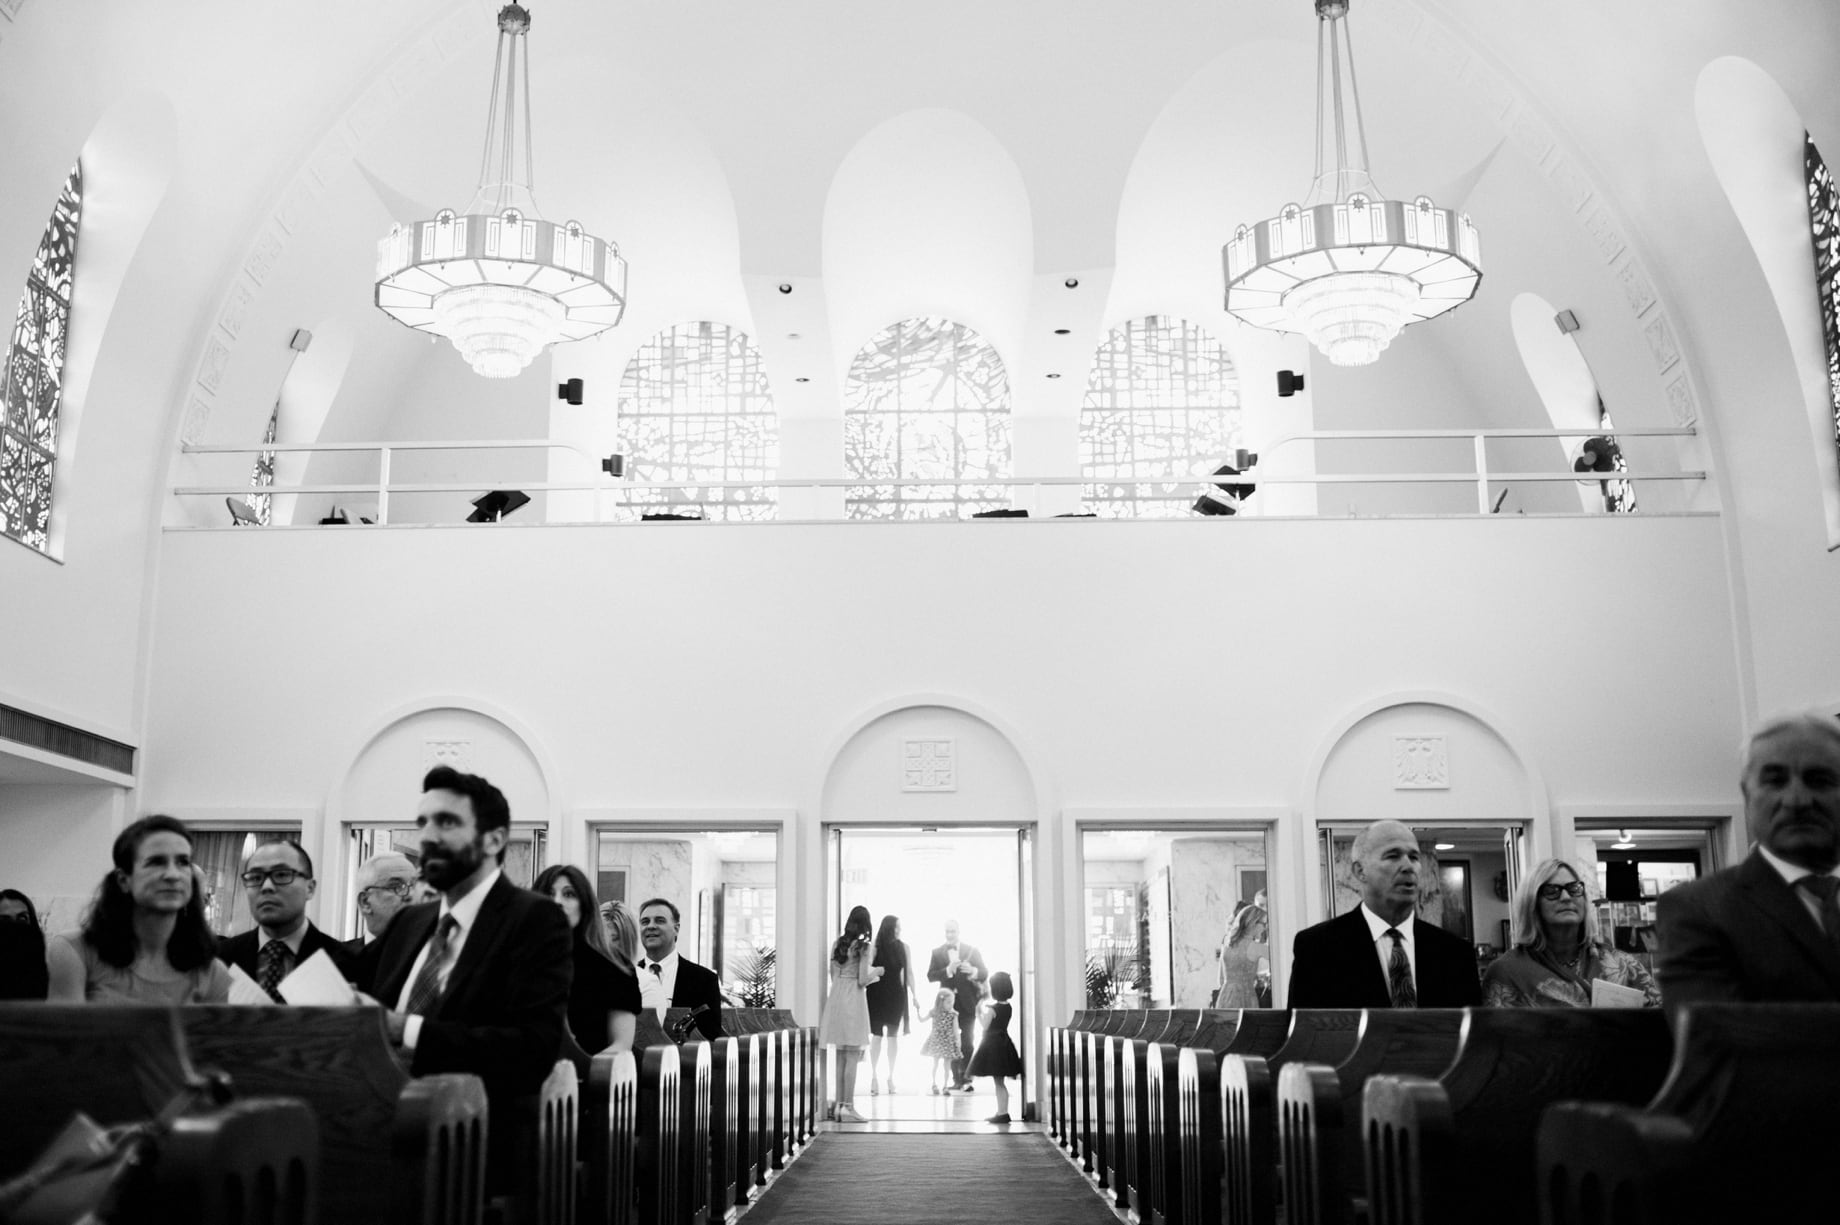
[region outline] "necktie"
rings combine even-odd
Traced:
[[[442,920],[428,946],[428,955],[417,976],[403,1011],[412,1015],[427,1015],[442,994],[441,971],[446,960],[449,943],[459,926],[455,918],[449,913]]]
[[[286,973],[286,955],[288,950],[285,941],[278,939],[270,939],[259,950],[257,984],[277,1003],[286,1003],[277,988]]]
[[[660,964],[656,962],[648,962],[647,967],[653,975],[661,980],[662,973],[662,969]]]
[[[1826,936],[1832,941],[1840,942],[1840,878],[1825,874],[1805,876],[1797,880],[1796,885],[1815,896],[1819,902],[1821,923]]]
[[[1388,966],[1389,990],[1392,1008],[1417,1008],[1417,999],[1409,961],[1404,947],[1402,933],[1396,928],[1389,927],[1385,933],[1394,943]]]

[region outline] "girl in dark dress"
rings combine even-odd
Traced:
[[[874,944],[873,966],[883,968],[883,976],[866,989],[870,1029],[871,1094],[880,1094],[880,1083],[876,1076],[885,1040],[888,1057],[887,1092],[896,1093],[893,1075],[901,1034],[908,1032],[909,1016],[918,1012],[911,970],[911,950],[899,939],[900,923],[896,916],[886,915],[880,923]]]
[[[551,897],[562,908],[572,931],[574,975],[567,1010],[568,1024],[577,1044],[590,1056],[608,1048],[617,1053],[630,1050],[642,998],[631,960],[608,941],[591,884],[581,870],[571,865],[558,865],[545,869],[534,882],[533,890]]]
[[[999,1112],[986,1121],[997,1124],[1007,1124],[1013,1122],[1009,1113],[1009,1095],[1005,1079],[1011,1076],[1021,1077],[1023,1066],[1018,1050],[1007,1032],[1012,1014],[1013,983],[1009,973],[1000,971],[991,976],[989,983],[992,1000],[989,1017],[983,1035],[967,1069],[967,1077],[988,1076],[994,1078]]]

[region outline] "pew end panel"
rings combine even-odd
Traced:
[[[1314,1062],[1294,1062],[1284,1065],[1278,1072],[1275,1115],[1278,1160],[1286,1225],[1339,1225],[1344,1218],[1338,1201],[1339,1183],[1329,1175],[1336,1158],[1334,1146],[1343,1124],[1342,1082],[1335,1068]]]
[[[1365,1170],[1370,1216],[1375,1225],[1428,1225],[1435,1221],[1460,1221],[1480,1206],[1465,1202],[1461,1190],[1439,1180],[1434,1172],[1450,1170],[1455,1164],[1456,1140],[1449,1098],[1442,1084],[1428,1078],[1408,1075],[1378,1075],[1370,1079],[1363,1093],[1362,1112]]]
[[[1179,1190],[1176,1199],[1179,1225],[1220,1225],[1222,1196],[1222,1106],[1218,1056],[1210,1050],[1187,1048],[1178,1053],[1177,1073],[1179,1168]]]
[[[162,1141],[155,1168],[154,1197],[164,1210],[163,1217],[173,1222],[221,1222],[236,1225],[315,1225],[320,1220],[318,1123],[311,1109],[295,1099],[247,1098],[203,1114],[180,1117]]]
[[[517,1100],[513,1119],[503,1121],[518,1129],[516,1180],[512,1210],[507,1219],[514,1225],[574,1225],[577,1213],[577,1177],[578,1129],[580,1111],[579,1084],[574,1064],[566,1058],[557,1061],[536,1094]]]
[[[680,1118],[682,1098],[679,1052],[674,1045],[647,1047],[640,1057],[636,1155],[637,1191],[637,1225],[680,1225],[679,1183],[681,1176],[681,1143]]]
[[[1692,1128],[1677,1116],[1650,1113],[1621,1104],[1569,1102],[1552,1105],[1542,1117],[1536,1142],[1541,1221],[1553,1225],[1671,1225],[1698,1217],[1685,1211],[1693,1196],[1695,1152]]]
[[[1267,1061],[1259,1056],[1229,1055],[1220,1064],[1220,1098],[1218,1106],[1221,1117],[1223,1168],[1220,1189],[1220,1219],[1224,1225],[1269,1225],[1276,1213],[1276,1188],[1273,1169],[1275,1159],[1274,1098],[1273,1078]]]
[[[588,1079],[581,1089],[581,1142],[584,1165],[579,1204],[580,1219],[590,1225],[632,1225],[634,1198],[636,1123],[638,1104],[638,1070],[633,1053],[604,1051],[590,1058]]]

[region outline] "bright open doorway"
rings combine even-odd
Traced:
[[[885,916],[896,915],[910,958],[911,995],[906,1032],[881,1042],[880,1060],[872,1069],[866,1055],[857,1078],[856,1109],[872,1120],[983,1120],[995,1110],[994,1085],[988,1078],[976,1081],[973,1094],[932,1094],[933,1060],[922,1055],[938,985],[926,979],[932,951],[943,944],[947,920],[959,922],[961,944],[976,948],[988,972],[1008,971],[1016,987],[1009,1033],[1029,1065],[1035,982],[1030,915],[1032,904],[1032,827],[870,827],[828,826],[827,952],[851,906],[866,905],[878,931]],[[1010,1114],[1019,1120],[1033,1115],[1034,1085],[1011,1080]],[[982,1009],[975,1035],[985,1033]]]

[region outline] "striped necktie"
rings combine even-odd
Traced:
[[[286,975],[288,946],[282,939],[269,939],[259,951],[257,984],[278,1004],[285,1004],[285,1000],[278,990],[279,984]]]
[[[1818,900],[1821,926],[1829,940],[1840,943],[1840,878],[1824,874],[1817,874],[1802,877],[1795,882],[1796,886],[1813,895]]]
[[[415,981],[402,1012],[412,1015],[428,1015],[443,993],[442,973],[450,942],[459,925],[451,913],[443,918],[428,946],[428,954]]]
[[[1385,933],[1394,943],[1388,966],[1389,991],[1392,1008],[1417,1008],[1417,999],[1410,964],[1404,945],[1402,933],[1395,927],[1389,927]]]

